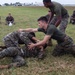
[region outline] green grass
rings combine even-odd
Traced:
[[[29,67],[22,66],[24,67],[16,68],[6,69],[0,70],[0,75],[75,75],[75,58],[71,55],[66,55],[59,57],[54,57],[51,55],[52,51],[56,44],[56,43],[53,39],[53,46],[51,47],[47,47],[46,52],[47,55],[45,59],[43,60],[38,61],[37,58],[28,58],[26,59],[28,66]],[[32,28],[31,27],[33,28],[38,27],[37,22],[37,20],[39,17],[47,14],[48,9],[47,9],[44,7],[0,7],[0,12],[1,20],[2,24],[0,24],[0,45],[3,45],[2,39],[5,35],[9,33],[17,30],[21,28],[30,28],[28,27]],[[9,14],[7,13],[11,13],[14,16],[16,24],[11,27],[5,25],[5,17]],[[70,24],[68,24],[68,26],[66,30],[66,34],[72,37],[75,43],[75,26]],[[9,58],[3,58],[5,59],[0,59],[0,64],[7,64],[11,63],[11,59]],[[71,15],[75,7],[66,7],[70,15]],[[36,34],[39,39],[43,39],[44,35],[43,33],[39,33],[37,32]]]

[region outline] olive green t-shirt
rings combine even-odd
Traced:
[[[53,13],[57,16],[55,17],[60,17],[61,15],[62,18],[69,17],[67,10],[60,4],[56,2],[52,2],[53,4],[54,5],[48,8],[52,11],[51,12]]]
[[[57,26],[51,25],[49,25],[46,31],[44,29],[40,28],[38,28],[38,31],[43,32],[47,35],[50,35],[52,39],[58,40],[56,41],[59,43],[60,43],[64,41],[64,37],[67,36],[55,27]]]

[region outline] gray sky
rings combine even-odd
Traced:
[[[29,3],[33,2],[33,3],[37,2],[38,3],[42,3],[43,0],[0,0],[0,4],[9,3],[21,2],[22,3]],[[65,4],[75,4],[75,0],[51,0],[53,1],[60,2],[58,3]]]

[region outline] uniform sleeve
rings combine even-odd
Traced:
[[[39,28],[38,27],[38,31],[41,31],[43,29]]]
[[[56,29],[54,25],[48,27],[46,35],[48,35],[52,36],[54,34],[55,30]]]
[[[44,32],[44,29],[40,28],[38,28],[39,33],[40,32]]]

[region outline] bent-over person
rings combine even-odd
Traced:
[[[27,45],[30,43],[36,43],[37,41],[36,37],[35,39],[35,35],[32,31],[31,33],[25,32],[20,32],[16,31],[8,34],[3,38],[5,46],[7,47],[1,51],[0,52],[0,59],[4,58],[5,57],[12,57],[13,58],[12,62],[13,61],[12,63],[4,67],[7,67],[5,68],[14,67],[18,67],[26,65],[26,61],[23,59],[26,57],[37,57],[39,59],[43,59],[44,58],[43,47],[37,47],[39,48],[36,47],[35,49],[35,47],[31,50],[28,49]],[[23,47],[19,46],[22,44],[23,44]],[[41,54],[42,51],[43,54]],[[1,66],[0,68],[2,68]],[[45,46],[44,47],[45,49]]]

